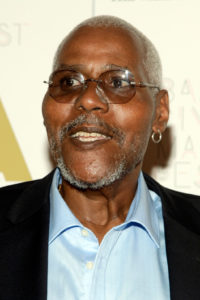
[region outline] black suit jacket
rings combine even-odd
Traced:
[[[46,300],[47,293],[48,240],[49,222],[49,213],[50,209],[49,198],[49,190],[51,185],[53,172],[43,179],[35,181],[23,183],[6,187],[0,189],[0,300]],[[147,175],[145,175],[145,179],[149,188],[154,191],[160,196],[162,201],[165,230],[167,254],[170,282],[171,300],[200,300],[200,197],[192,195],[180,193],[164,188]]]

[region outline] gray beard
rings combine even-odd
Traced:
[[[65,165],[63,157],[62,156],[57,159],[57,165],[60,170],[62,175],[65,180],[78,189],[85,190],[89,189],[92,190],[98,190],[110,185],[122,177],[125,172],[125,165],[124,161],[119,162],[117,166],[112,170],[108,170],[108,172],[104,177],[100,179],[95,182],[88,182],[78,179],[75,174],[74,176],[72,173],[66,165]]]
[[[57,166],[60,170],[62,177],[70,184],[76,188],[82,190],[88,190],[86,189],[95,190],[99,190],[112,184],[116,181],[121,179],[137,166],[141,161],[143,157],[143,153],[145,148],[144,144],[140,145],[140,150],[138,148],[136,152],[135,141],[132,145],[129,154],[122,154],[115,158],[115,163],[113,167],[108,170],[106,175],[102,178],[94,182],[88,182],[81,180],[74,174],[72,172],[66,165],[63,157],[59,148],[54,138],[51,136],[50,143],[50,150],[56,162]],[[129,159],[127,159],[131,156],[134,158],[131,164]]]
[[[87,122],[85,115],[79,117],[65,126],[61,129],[58,135],[58,143],[55,138],[51,133],[49,140],[50,147],[50,151],[57,165],[60,170],[62,177],[69,183],[76,188],[82,190],[88,190],[86,189],[94,190],[98,190],[108,186],[112,184],[116,181],[121,179],[137,166],[141,161],[145,152],[146,146],[146,142],[140,140],[141,138],[136,136],[128,152],[129,153],[122,153],[114,157],[115,164],[107,170],[106,175],[95,182],[87,182],[82,180],[78,178],[74,172],[67,167],[64,161],[61,150],[61,144],[66,134],[72,127],[82,123]],[[122,133],[115,129],[112,129],[114,133],[116,133],[119,138],[118,142],[120,147],[122,146],[124,137]],[[89,120],[97,123],[99,122],[94,116]],[[106,124],[103,125],[106,126]]]

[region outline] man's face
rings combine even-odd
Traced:
[[[84,188],[99,189],[112,183],[119,179],[125,178],[127,174],[134,173],[136,169],[140,168],[143,157],[146,150],[153,123],[155,116],[155,102],[149,88],[137,88],[137,93],[129,102],[122,104],[110,104],[106,101],[103,101],[96,89],[96,83],[90,82],[80,97],[77,97],[69,103],[61,103],[57,102],[47,93],[45,96],[43,104],[43,114],[50,144],[51,151],[61,170],[63,177],[73,185],[78,188]],[[136,81],[147,81],[141,63],[143,51],[140,41],[131,37],[126,31],[118,29],[110,28],[105,29],[84,27],[75,32],[66,42],[59,55],[56,65],[56,70],[65,66],[81,72],[85,78],[92,78],[97,79],[102,72],[114,69],[118,66],[129,69],[134,74]]]

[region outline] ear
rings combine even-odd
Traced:
[[[152,129],[154,132],[158,132],[159,129],[161,133],[165,131],[169,117],[169,100],[168,93],[167,91],[163,89],[157,94],[156,99],[155,117],[154,120],[152,127]]]

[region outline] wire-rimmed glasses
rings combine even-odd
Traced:
[[[84,78],[83,74],[77,71],[68,69],[63,69],[53,72],[50,76],[49,81],[43,81],[49,85],[49,95],[56,101],[62,103],[69,103],[80,96],[83,91],[87,88],[90,82],[96,82],[96,88],[103,98],[104,97],[109,103],[118,104],[126,103],[129,101],[135,96],[137,87],[142,88],[146,87],[160,89],[159,87],[153,84],[149,83],[139,82],[135,82],[134,76],[130,71],[126,69],[112,70],[106,71],[101,74],[98,79],[89,78],[87,79]]]

